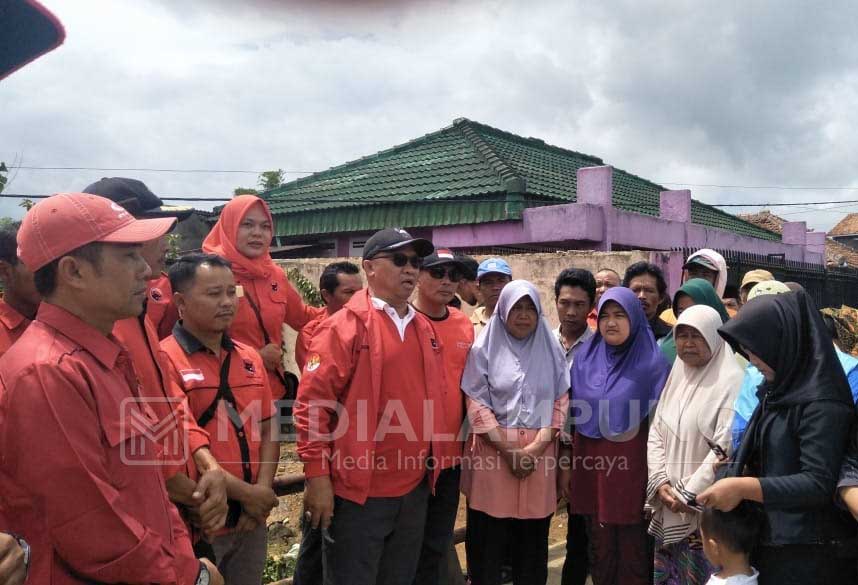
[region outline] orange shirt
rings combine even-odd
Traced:
[[[28,582],[36,584],[61,583],[70,585],[96,582],[186,584],[195,582],[199,569],[186,529],[174,505],[169,501],[160,467],[160,449],[156,442],[158,418],[146,402],[141,400],[129,355],[115,339],[107,336],[60,307],[42,301],[36,319],[0,361],[0,492],[9,525],[3,527],[24,537],[31,546],[32,564]]]
[[[426,477],[426,457],[428,456],[432,429],[424,428],[424,404],[428,399],[418,336],[413,322],[406,325],[404,339],[400,338],[399,330],[389,317],[381,314],[381,342],[384,361],[382,368],[373,473],[370,484],[369,497],[396,497],[404,495],[413,490]]]
[[[306,324],[300,331],[296,339],[295,350],[295,357],[296,363],[300,371],[303,371],[306,361],[309,349],[310,342],[315,332],[324,320],[331,315],[326,311],[314,319]]]
[[[220,355],[216,355],[180,325],[174,329],[174,334],[160,343],[169,360],[168,374],[172,385],[187,396],[192,415],[199,421],[218,395],[221,368],[228,354],[230,359],[227,381],[235,400],[235,408],[243,423],[242,430],[238,430],[230,421],[230,409],[225,400],[221,400],[210,421],[203,427],[210,434],[210,450],[221,466],[232,475],[249,483],[255,483],[260,463],[261,439],[261,423],[271,418],[275,412],[270,387],[261,356],[253,349],[224,335]]]
[[[289,282],[282,270],[277,270],[268,280],[240,278],[236,273],[236,284],[242,286],[244,295],[239,301],[235,318],[229,330],[232,339],[259,350],[269,342],[282,347],[282,326],[285,322],[296,331],[300,331],[307,323],[318,315],[326,312],[325,307],[317,308],[305,305],[301,297]],[[285,389],[276,372],[269,372],[269,380],[273,394],[276,399],[283,397]],[[254,303],[259,313],[259,319],[253,308]],[[260,327],[260,319],[264,327]]]
[[[474,328],[469,318],[462,312],[449,306],[447,316],[441,319],[437,319],[427,316],[441,342],[447,386],[444,396],[444,434],[456,437],[457,444],[455,451],[457,455],[461,455],[463,443],[459,438],[465,416],[464,407],[464,398],[460,384],[470,348],[474,340]],[[442,469],[457,465],[459,461],[451,460],[445,452],[444,460],[439,462]]]
[[[12,346],[28,327],[30,320],[8,305],[4,300],[0,299],[0,357]]]
[[[200,448],[209,446],[209,435],[199,427],[191,416],[185,395],[169,385],[167,356],[160,349],[158,337],[146,311],[138,317],[133,317],[116,322],[112,334],[124,345],[131,357],[133,366],[141,387],[141,395],[145,397],[161,423],[159,433],[164,451],[163,475],[168,479],[179,473],[184,473],[192,479],[197,480],[196,466],[190,461],[190,456]],[[167,432],[168,427],[176,431]]]

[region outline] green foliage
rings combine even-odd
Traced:
[[[8,179],[6,175],[8,173],[8,169],[4,162],[0,161],[0,192],[1,194],[7,183]]]
[[[182,238],[182,235],[177,233],[171,233],[166,236],[168,245],[167,256],[168,262],[173,262],[179,258],[181,250],[180,246]]]
[[[297,560],[289,555],[274,555],[267,558],[265,567],[263,573],[263,583],[270,583],[285,579],[293,576]]]
[[[310,305],[316,307],[320,307],[324,305],[320,292],[312,282],[307,278],[296,268],[292,268],[287,271],[287,277],[302,296],[305,302]]]
[[[237,187],[234,191],[234,196],[244,195],[245,194],[258,195],[258,191],[256,189],[243,187]]]
[[[35,204],[35,202],[29,199],[25,198],[18,205],[23,208],[27,211],[29,211]]]
[[[284,181],[285,177],[285,172],[281,169],[276,169],[278,170],[266,171],[261,173],[258,180],[258,186],[263,191],[268,191],[280,187]]]

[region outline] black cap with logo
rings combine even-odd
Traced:
[[[377,232],[366,241],[363,250],[363,259],[367,260],[372,258],[382,252],[398,250],[411,245],[419,256],[424,257],[429,256],[434,250],[433,244],[428,240],[420,238],[413,238],[406,230],[399,228],[387,228]]]

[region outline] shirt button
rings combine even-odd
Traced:
[[[523,430],[521,430],[520,433],[520,435],[523,435],[521,436],[525,435],[525,431]]]
[[[245,435],[246,434],[242,431],[241,430],[238,434],[238,436],[243,438]]]

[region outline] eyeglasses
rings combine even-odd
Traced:
[[[422,267],[423,262],[423,258],[416,255],[410,256],[400,252],[389,255],[381,255],[375,256],[371,259],[390,259],[394,265],[401,268],[410,263],[412,267],[418,269]]]
[[[434,266],[426,269],[430,276],[435,279],[440,280],[447,276],[451,282],[457,282],[461,280],[463,276],[459,269],[453,266],[448,267],[442,266]]]

